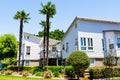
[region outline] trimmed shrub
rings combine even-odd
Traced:
[[[31,66],[20,66],[20,71],[28,71],[34,73],[39,71],[43,71],[45,69],[42,69],[42,67],[35,66],[37,67]],[[7,69],[10,70],[14,70],[12,71],[17,70],[18,70],[18,66],[8,66]]]
[[[71,66],[65,66],[65,74],[69,77],[75,77],[75,71],[73,67]]]
[[[54,77],[59,77],[60,73],[59,71],[54,71],[53,73]]]
[[[89,67],[90,61],[90,60],[86,53],[82,51],[77,50],[73,51],[66,59],[66,63],[67,61],[68,65],[74,66],[73,67],[75,71],[76,76],[77,74],[77,79],[79,79],[79,76],[83,76],[85,70]]]
[[[96,69],[90,69],[89,71],[90,75],[90,79],[95,79],[102,78],[115,77],[120,77],[120,68],[102,68],[98,69],[94,68]]]
[[[37,72],[36,71],[35,76],[43,76],[43,72]]]
[[[34,73],[39,72],[45,70],[41,67],[37,67],[39,66],[35,67],[32,67],[29,71],[29,72]]]
[[[51,70],[52,72],[56,71],[61,72],[62,69],[64,69],[64,66],[48,66],[48,70]]]

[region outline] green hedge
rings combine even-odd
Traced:
[[[101,78],[114,77],[120,77],[120,68],[101,68],[97,69],[90,69],[89,71],[90,75],[90,79],[96,79]]]
[[[35,66],[31,67],[33,66],[20,66],[20,71],[29,71],[34,73],[35,72],[41,71],[44,70],[42,67]],[[18,66],[8,66],[7,69],[10,70],[16,70],[17,71],[18,70]]]
[[[73,67],[71,66],[65,66],[65,74],[70,77],[74,77],[75,75],[75,71]]]
[[[48,70],[51,70],[52,72],[57,71],[61,72],[62,69],[64,69],[64,66],[48,66]]]
[[[59,72],[60,73],[64,73],[69,76],[74,76],[75,74],[74,68],[71,66],[48,66],[48,70],[50,70],[54,73],[57,74]],[[21,66],[20,69],[20,71],[28,71],[34,73],[39,72],[41,72],[47,69],[37,66]],[[10,70],[16,70],[17,72],[18,66],[8,66],[7,69]]]

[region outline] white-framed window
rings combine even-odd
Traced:
[[[93,39],[91,38],[86,38],[82,37],[80,38],[81,46],[81,50],[93,50]]]
[[[26,46],[26,55],[30,55],[30,49],[31,47],[30,46]]]
[[[90,58],[90,65],[93,66],[94,66],[94,58]]]
[[[76,37],[75,42],[75,50],[78,50],[78,39]]]
[[[86,38],[83,38],[82,36],[81,41],[81,50],[86,50]]]
[[[29,66],[30,65],[30,61],[28,60],[26,60],[26,66]]]
[[[54,52],[57,50],[55,46],[53,46],[52,49],[53,53]]]
[[[120,48],[120,37],[117,37],[117,47]]]
[[[93,50],[93,39],[91,38],[87,38],[88,40],[88,50]]]

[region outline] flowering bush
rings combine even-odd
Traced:
[[[53,75],[52,71],[48,70],[49,71],[44,71],[43,76],[45,78],[52,78],[53,76]]]
[[[10,70],[8,70],[3,73],[6,75],[12,75],[13,72]]]

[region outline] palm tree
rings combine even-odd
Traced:
[[[42,20],[39,24],[43,26],[41,27],[44,27],[44,32],[43,30],[44,34],[44,36],[43,40],[44,38],[43,43],[43,68],[45,64],[45,54],[46,50],[45,52],[46,42],[46,31],[47,33],[46,29],[47,31],[46,27],[47,29],[46,25],[46,21]],[[51,24],[50,22],[49,25]]]
[[[45,64],[45,47],[46,43],[45,45],[46,41],[45,43],[46,39],[46,21],[42,21],[38,24],[42,25],[43,28],[44,26],[44,34],[43,47],[43,68]]]
[[[29,12],[28,14],[23,10],[21,11],[16,11],[18,12],[14,15],[14,19],[18,20],[19,19],[20,20],[20,24],[19,37],[19,51],[18,64],[18,73],[20,69],[20,62],[21,54],[22,40],[23,26],[24,21],[26,23],[28,23],[28,19],[30,19],[29,16]]]
[[[42,9],[38,11],[40,11],[40,14],[46,15],[46,28],[47,26],[46,30],[47,32],[46,33],[47,39],[46,52],[47,56],[46,57],[47,61],[46,59],[46,66],[48,71],[48,57],[49,43],[49,31],[50,25],[49,24],[50,18],[53,18],[53,15],[57,14],[56,13],[56,9],[55,5],[50,2],[49,2],[45,5],[44,6],[41,2]]]

